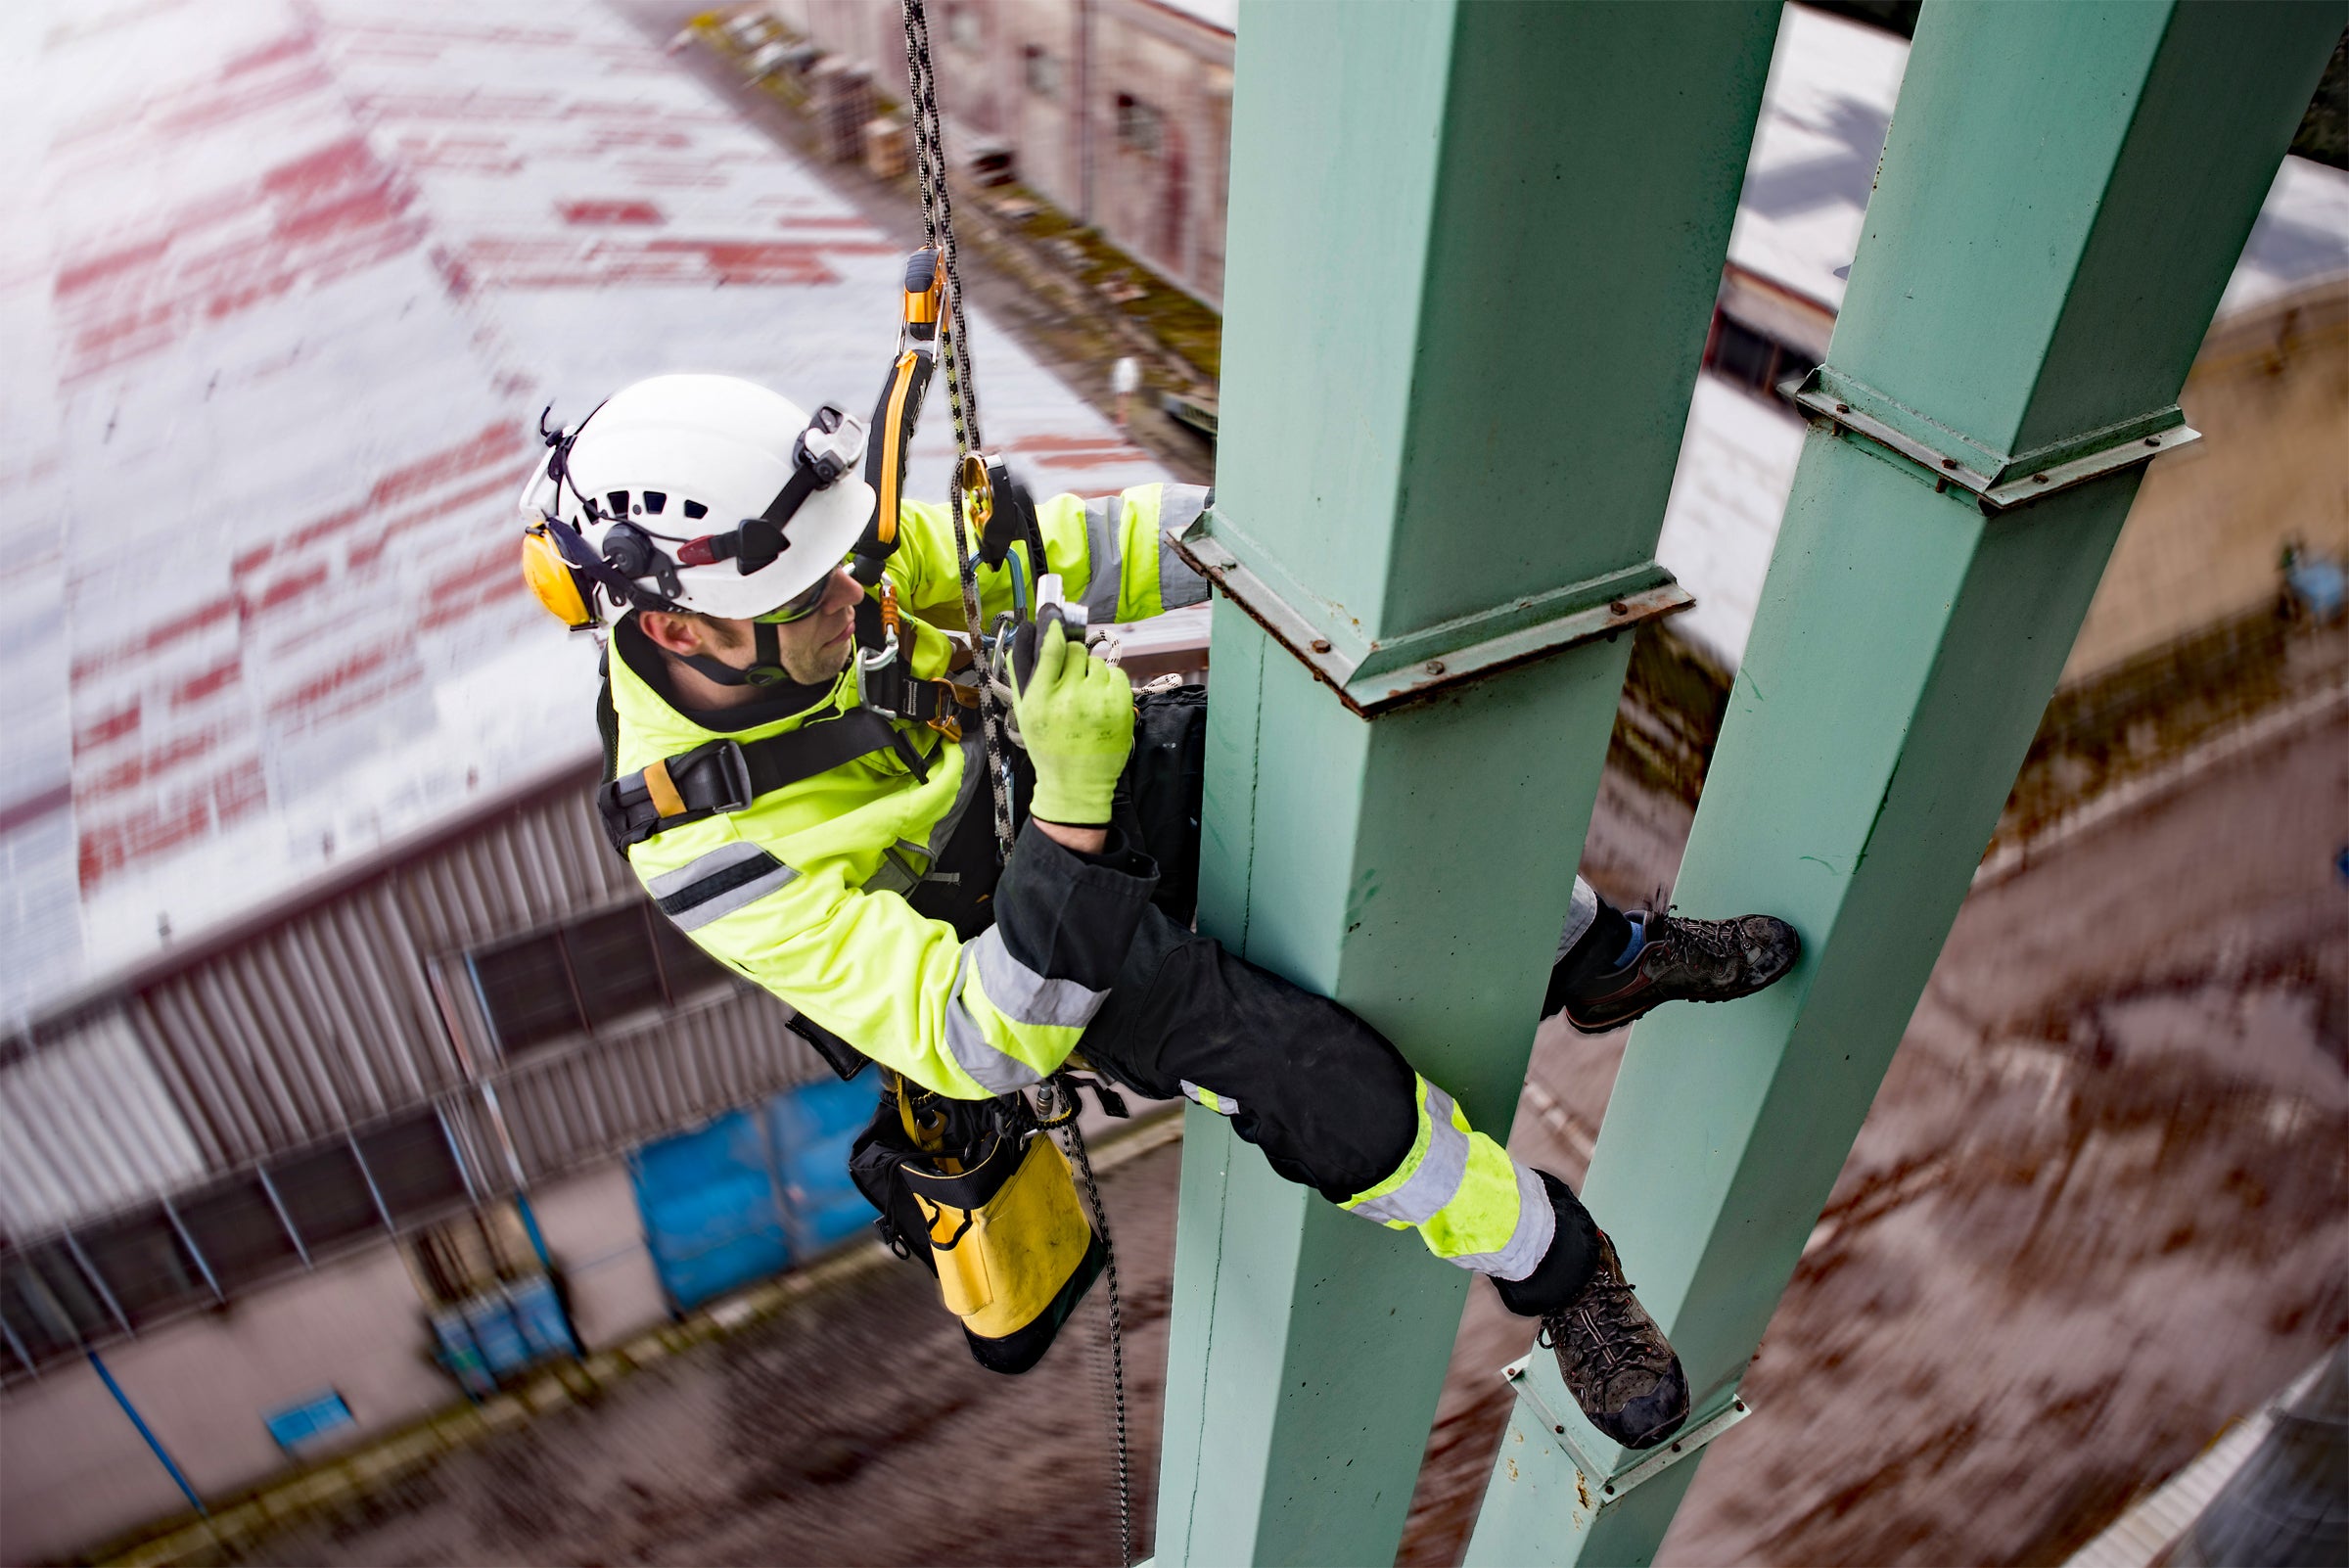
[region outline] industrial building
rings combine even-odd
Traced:
[[[997,175],[1012,178],[1210,305],[1221,303],[1236,0],[951,0],[931,8],[933,54],[951,96],[942,106],[965,159],[990,158]],[[769,0],[765,9],[794,34],[862,74],[872,88],[901,103],[907,92],[903,36],[895,9],[854,0]]]

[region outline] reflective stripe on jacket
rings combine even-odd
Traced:
[[[883,1065],[949,1097],[979,1098],[1041,1080],[1062,1063],[1101,1003],[1151,889],[1153,878],[1074,854],[1039,834],[1024,834],[995,894],[996,925],[965,945],[947,924],[919,916],[902,897],[926,873],[965,809],[990,810],[976,734],[955,745],[924,724],[900,726],[927,762],[926,783],[889,752],[871,754],[760,798],[747,809],[677,826],[632,847],[628,858],[662,910],[704,948]],[[1038,504],[1048,562],[1102,620],[1132,621],[1204,598],[1206,584],[1161,546],[1161,528],[1187,525],[1205,500],[1202,487],[1152,484],[1090,502],[1066,494]],[[888,569],[902,607],[923,621],[960,627],[962,613],[946,508],[909,503],[900,510],[899,546]],[[671,708],[622,658],[613,658],[611,675],[622,774],[717,738]],[[855,705],[854,678],[845,672],[827,699],[794,716],[733,734],[744,741],[818,723]],[[933,632],[919,635],[910,664],[926,679],[944,674],[948,645]],[[1011,607],[1010,576],[1000,569],[978,574],[986,620]]]

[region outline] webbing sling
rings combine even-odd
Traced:
[[[755,799],[876,752],[893,751],[922,783],[927,781],[929,762],[892,723],[871,711],[858,709],[783,733],[745,742],[722,737],[600,785],[595,798],[598,814],[610,843],[623,857],[632,846],[670,828],[747,807]]]

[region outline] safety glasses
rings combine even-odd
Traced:
[[[833,574],[829,572],[801,593],[769,612],[750,618],[756,623],[769,624],[789,624],[805,619],[818,609],[829,588]]]

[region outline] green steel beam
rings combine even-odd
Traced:
[[[1228,567],[1250,614],[1215,607],[1202,927],[1253,959],[1357,1008],[1498,1136],[1510,1122],[1629,654],[1622,625],[1681,596],[1651,561],[1774,35],[1775,6],[1252,5],[1239,25],[1219,505],[1196,548]],[[1279,1179],[1215,1117],[1194,1111],[1186,1129],[1157,1545],[1159,1563],[1389,1563],[1397,1547],[1469,1279],[1420,1248]]]
[[[1665,1008],[1635,1030],[1600,1133],[1585,1196],[1613,1230],[1631,1275],[1681,1353],[1702,1415],[1731,1400],[1868,1107],[1952,923],[2142,475],[2089,459],[2142,457],[2180,439],[2175,398],[2341,23],[2334,4],[1937,4],[1924,10],[1828,363],[1811,383],[1818,409],[1675,898],[1691,909],[1773,908],[1794,921],[1808,944],[1803,965],[1771,992],[1727,1008]],[[1564,1399],[1553,1366],[1537,1356],[1503,1443],[1467,1559],[1472,1563],[1649,1562],[1697,1466],[1693,1456],[1609,1498],[1623,1458],[1571,1415],[1553,1424],[1593,1458],[1597,1484],[1580,1476],[1543,1409]],[[1973,479],[2043,496],[2007,510],[1975,496]]]

